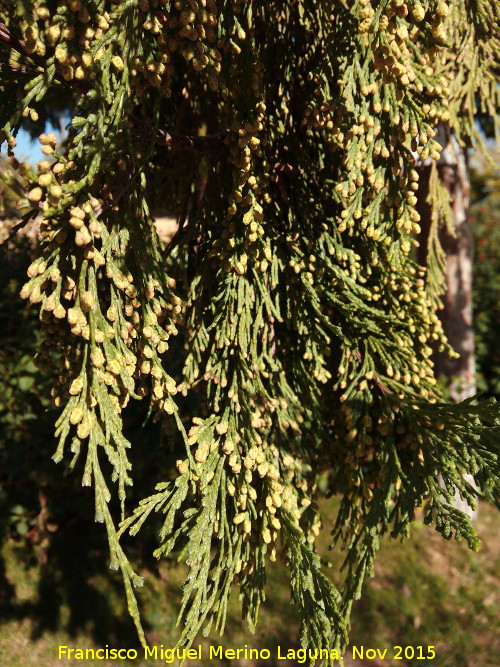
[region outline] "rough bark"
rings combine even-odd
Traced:
[[[443,163],[438,167],[443,183],[451,196],[454,236],[444,228],[440,233],[440,242],[446,254],[446,268],[445,272],[446,288],[444,299],[444,307],[440,315],[447,338],[453,348],[460,354],[459,358],[451,359],[444,353],[436,353],[436,373],[445,375],[451,379],[450,396],[457,402],[472,396],[476,393],[472,293],[473,249],[472,232],[468,214],[470,199],[470,185],[465,150],[455,142],[450,141],[443,151],[444,155]]]
[[[452,214],[452,228],[448,229],[443,225],[439,232],[439,239],[446,256],[446,262],[444,274],[446,290],[442,298],[444,307],[438,312],[444,331],[451,346],[460,356],[450,359],[446,352],[434,351],[434,357],[436,377],[447,377],[450,397],[457,403],[475,395],[477,391],[475,368],[472,291],[473,259],[473,237],[469,218],[470,188],[466,150],[460,146],[453,135],[441,128],[439,138],[443,148],[438,166],[439,174],[442,182],[449,194]],[[427,244],[431,220],[427,198],[429,186],[430,166],[423,165],[421,169],[421,186],[419,194],[419,205],[422,223],[422,234],[418,260],[425,265]],[[455,507],[467,513],[474,519],[478,513],[473,510],[457,496]],[[472,476],[466,475],[467,482],[473,484]]]

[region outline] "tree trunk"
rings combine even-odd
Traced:
[[[476,394],[472,291],[473,257],[473,237],[469,219],[470,185],[466,151],[449,131],[441,127],[437,138],[443,147],[438,166],[438,170],[441,181],[449,195],[452,217],[452,224],[448,230],[443,224],[439,231],[439,240],[446,256],[444,272],[446,291],[442,298],[444,307],[438,312],[445,334],[451,346],[460,356],[451,360],[445,352],[434,351],[435,372],[437,377],[446,376],[450,396],[455,402],[459,402]],[[431,221],[430,208],[427,200],[431,167],[424,165],[421,169],[421,187],[419,193],[419,206],[422,224],[422,232],[419,253],[419,261],[425,264]],[[455,507],[475,518],[478,513],[457,496],[455,502]],[[474,484],[472,476],[466,475],[467,482]]]

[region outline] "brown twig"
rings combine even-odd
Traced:
[[[158,130],[156,137],[156,144],[161,145],[168,146],[178,150],[192,150],[201,153],[212,153],[220,149],[224,143],[224,139],[230,134],[229,130],[225,129],[216,134],[205,136],[193,136],[177,134],[171,134],[164,130]]]
[[[18,65],[2,63],[0,66],[0,72],[7,70],[9,70],[17,74],[25,74],[27,73],[32,74],[36,74],[38,73],[35,69],[21,65]]]
[[[177,150],[188,150],[197,152],[203,154],[212,154],[218,151],[225,145],[224,141],[230,134],[229,130],[225,129],[213,135],[201,136],[188,135],[173,133],[161,129],[156,132],[155,141],[157,145],[170,147]],[[144,135],[146,139],[152,139],[153,126],[147,121],[136,116],[130,116],[130,120]]]
[[[373,377],[377,385],[384,394],[389,394],[390,392],[380,379],[380,378],[377,373],[373,372]],[[356,348],[355,353],[357,358],[360,363],[364,362],[363,361],[363,358],[361,352],[357,349]]]
[[[19,53],[25,56],[30,56],[26,48],[26,43],[22,40],[20,40],[16,37],[13,34],[8,27],[8,26],[3,23],[0,23],[0,41],[5,43],[15,50]]]

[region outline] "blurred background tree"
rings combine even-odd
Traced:
[[[470,217],[474,239],[474,274],[473,287],[474,329],[476,346],[477,380],[479,390],[500,400],[500,348],[498,342],[498,335],[500,331],[500,176],[498,168],[499,154],[492,151],[491,157],[495,163],[485,159],[481,154],[475,154],[472,159],[471,178],[471,206]]]

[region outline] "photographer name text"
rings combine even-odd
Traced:
[[[160,661],[169,664],[179,661],[222,660],[292,660],[299,665],[315,660],[331,659],[341,661],[347,656],[340,654],[338,650],[319,648],[315,649],[289,648],[278,645],[271,650],[264,648],[260,649],[252,648],[247,645],[235,648],[228,648],[221,646],[199,646],[188,649],[169,648],[162,645],[148,646],[141,650],[121,648],[112,648],[107,645],[103,648],[74,648],[61,645],[58,649],[58,660],[135,660],[141,658],[145,660]],[[433,646],[427,645],[408,646],[398,645],[385,648],[374,648],[361,645],[352,645],[347,652],[352,660],[432,660],[437,656]]]

